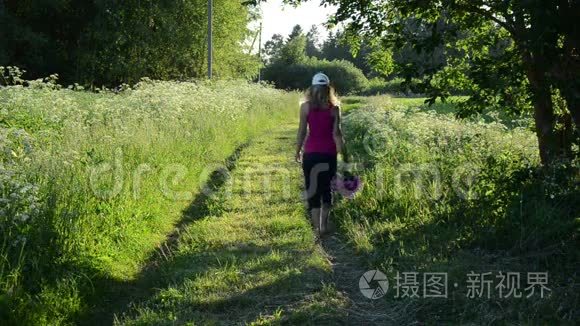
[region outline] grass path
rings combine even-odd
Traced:
[[[230,160],[228,175],[217,173],[210,184],[217,190],[193,203],[176,230],[160,248],[138,280],[127,284],[113,286],[107,307],[94,318],[103,323],[105,317],[116,324],[138,325],[181,324],[350,324],[371,323],[388,321],[385,307],[362,297],[358,291],[358,279],[363,272],[353,255],[336,236],[328,239],[322,245],[315,243],[300,197],[302,180],[299,166],[292,159],[295,125],[282,125],[255,140]]]

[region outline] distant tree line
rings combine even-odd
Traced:
[[[315,25],[305,34],[301,26],[297,24],[287,37],[277,34],[273,35],[271,39],[264,44],[265,61],[264,78],[272,82],[281,88],[294,89],[302,89],[308,86],[311,76],[318,71],[323,71],[331,77],[338,91],[344,94],[351,93],[359,93],[367,88],[370,77],[387,77],[392,69],[392,62],[391,53],[387,50],[382,49],[378,43],[365,42],[356,52],[346,41],[345,35],[340,32],[332,33],[321,43],[319,31]]]
[[[325,69],[332,70],[336,67],[341,67],[337,71],[341,77],[345,71],[358,75],[362,74],[366,79],[358,77],[350,77],[359,84],[342,87],[347,92],[363,92],[367,87],[368,80],[372,80],[372,84],[381,86],[376,91],[424,92],[426,88],[421,85],[421,80],[431,72],[438,69],[445,64],[449,53],[444,52],[441,45],[431,53],[413,47],[410,42],[395,48],[379,38],[368,37],[362,38],[351,35],[348,30],[342,30],[330,31],[327,38],[321,41],[320,33],[315,24],[305,35],[301,26],[297,24],[286,38],[280,34],[273,35],[271,39],[265,43],[264,50],[266,67],[265,71],[268,78],[275,71],[275,76],[270,79],[282,88],[304,87],[306,82],[296,84],[296,75],[297,71],[321,70],[323,64]],[[408,19],[406,28],[409,35],[420,35],[429,33],[425,26]],[[296,63],[300,63],[303,68],[306,62],[311,69],[298,69]],[[397,79],[397,84],[390,84],[386,81]],[[459,88],[454,90],[455,93],[460,92]]]
[[[580,153],[580,26],[580,0],[531,0],[525,1],[507,0],[503,1],[485,0],[364,0],[321,0],[321,4],[337,6],[337,14],[330,18],[329,24],[346,24],[345,33],[351,37],[348,43],[356,47],[366,40],[379,38],[384,47],[393,51],[394,75],[404,78],[406,82],[418,79],[419,90],[429,97],[429,103],[434,103],[436,99],[446,100],[456,90],[461,90],[469,98],[460,102],[458,116],[463,117],[496,109],[515,116],[526,112],[534,117],[540,157],[544,166],[553,166],[554,162],[564,162],[564,167],[577,164]],[[284,2],[296,5],[306,0],[287,0]],[[249,1],[255,3],[262,0]]]

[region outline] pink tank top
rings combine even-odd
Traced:
[[[310,108],[307,118],[307,121],[309,129],[309,133],[305,143],[304,153],[310,153],[337,154],[336,146],[333,135],[333,125],[334,119],[332,111],[332,105],[327,108]]]

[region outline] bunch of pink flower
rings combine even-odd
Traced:
[[[357,176],[352,175],[349,173],[344,173],[343,175],[339,174],[333,178],[331,185],[331,190],[340,194],[344,197],[349,199],[353,199],[358,191],[362,190],[362,183],[361,179]]]

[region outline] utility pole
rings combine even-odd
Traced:
[[[208,0],[208,70],[207,75],[208,73],[208,79],[212,79],[212,67],[213,63],[212,50],[212,24],[213,6],[213,2],[212,0]]]
[[[261,75],[262,65],[263,63],[261,54],[262,50],[262,22],[260,22],[259,35],[259,50],[258,54],[260,62],[258,81],[259,82],[261,82]]]

